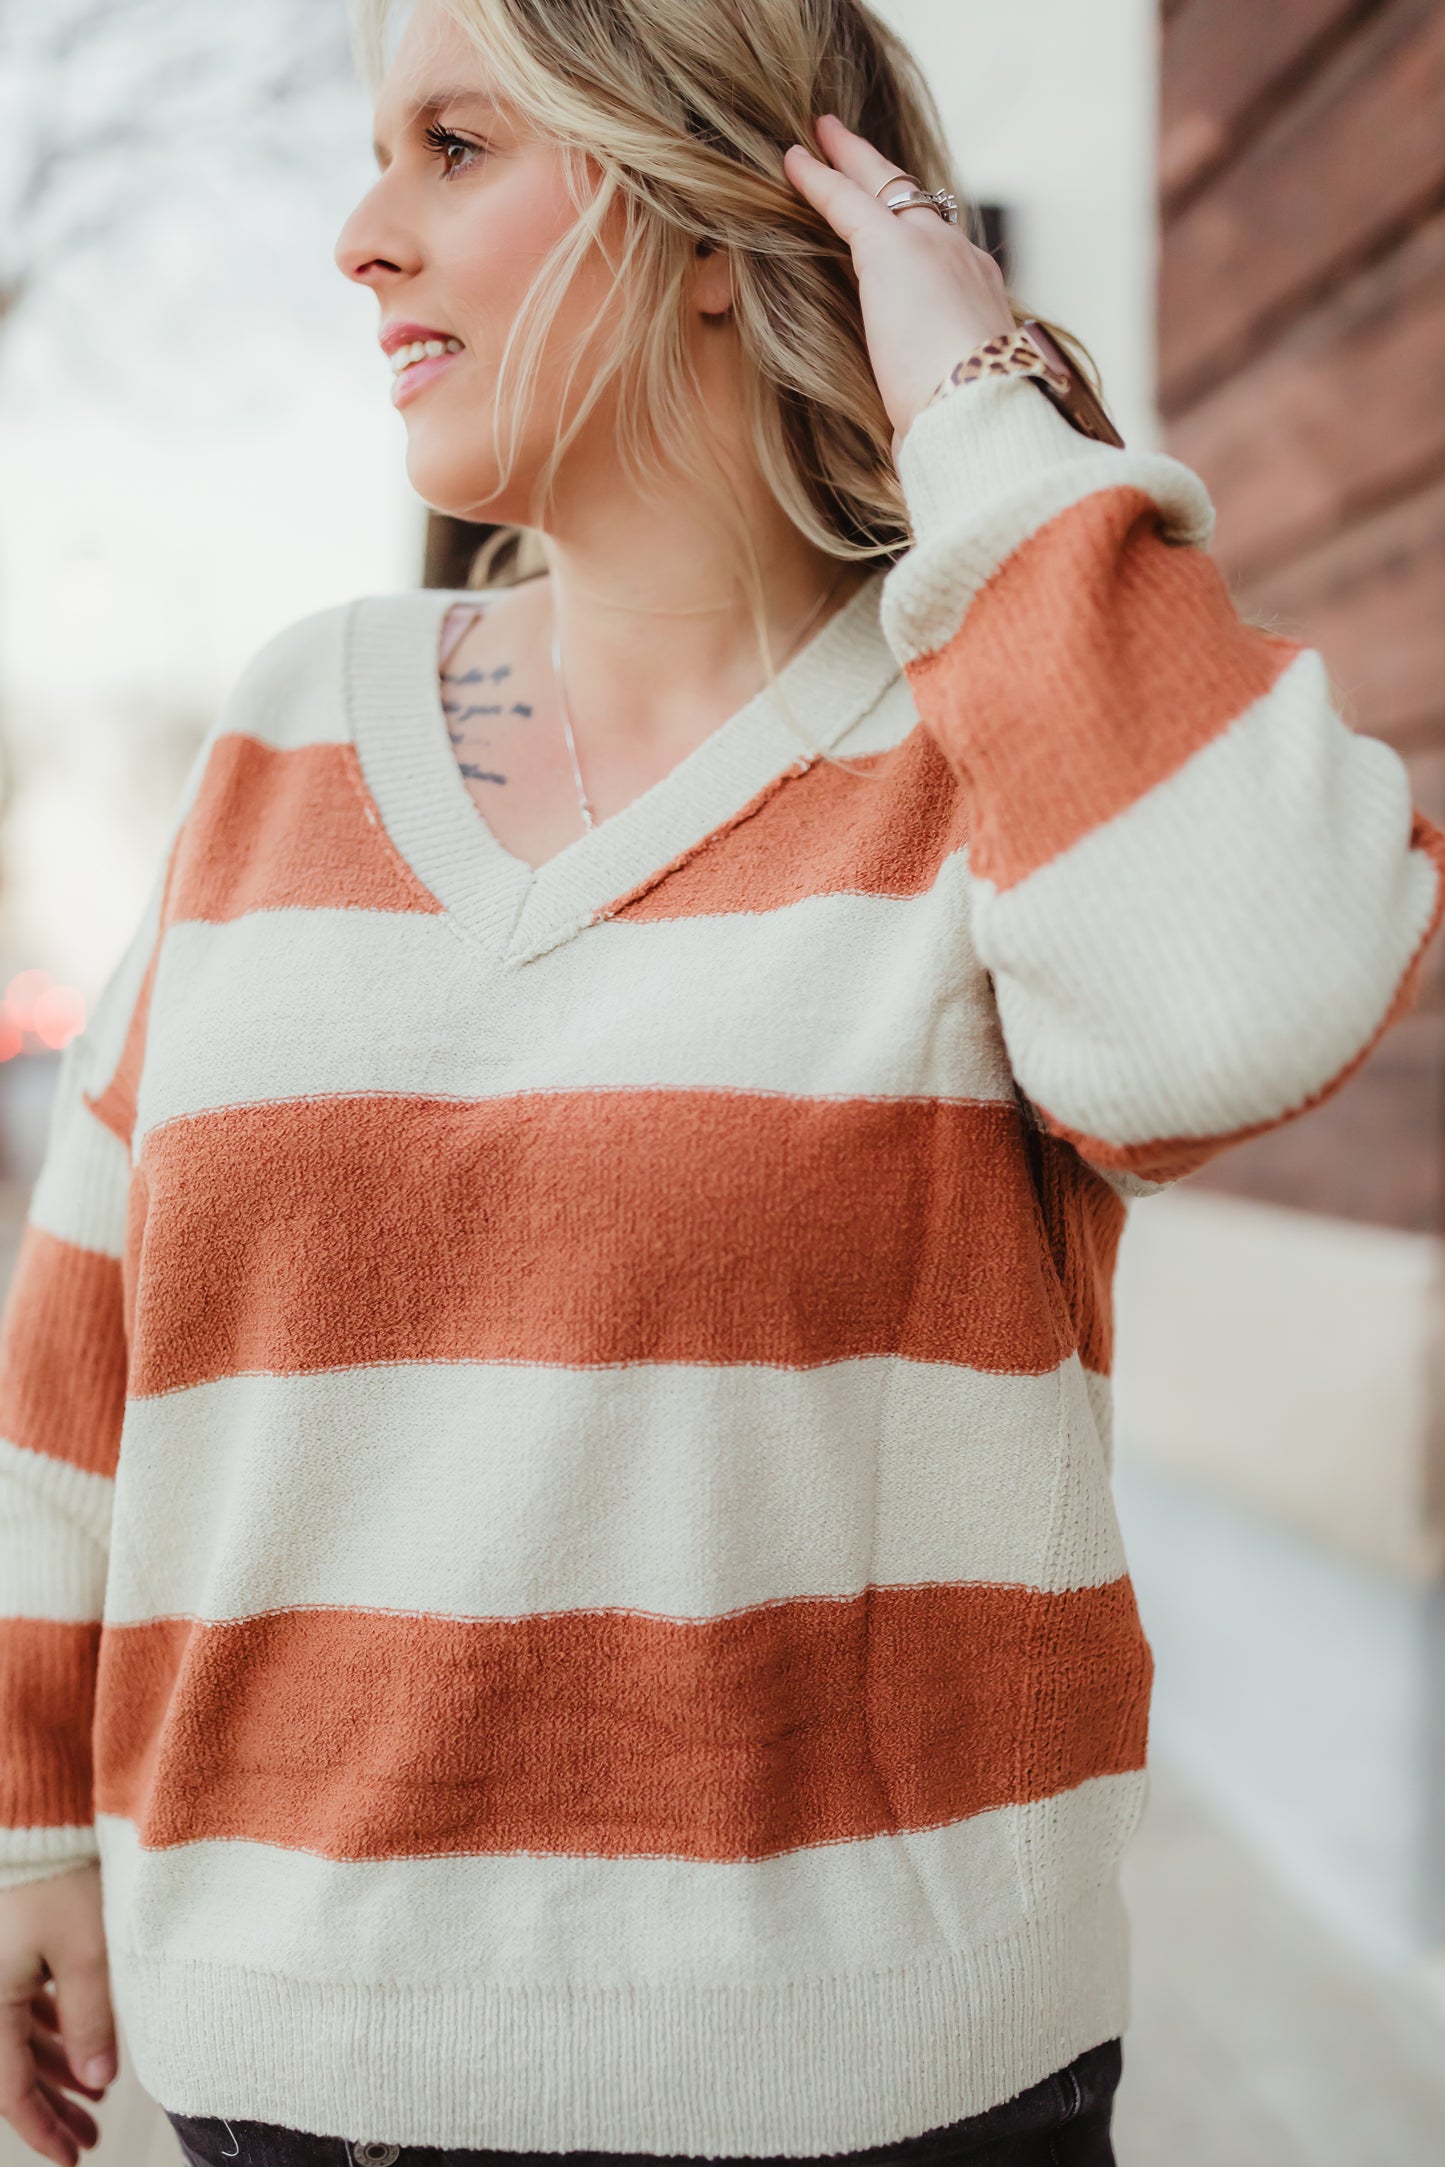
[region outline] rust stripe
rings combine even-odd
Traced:
[[[75,1245],[27,1221],[0,1317],[0,1435],[25,1448],[109,1477],[115,1473],[124,1409],[127,1358],[121,1263],[116,1259]]]
[[[1073,1335],[1084,1367],[1103,1375],[1111,1374],[1114,1338],[1113,1283],[1118,1247],[1128,1208],[1116,1190],[1081,1159],[1075,1146],[1053,1134],[1045,1135],[1030,1126],[1025,1133],[1034,1164],[1034,1177],[1050,1251],[1073,1326]]]
[[[218,737],[182,834],[166,922],[231,920],[252,911],[290,907],[436,912],[442,908],[405,865],[379,823],[351,744],[323,743],[281,750],[239,732]]]
[[[176,1121],[149,1132],[131,1189],[126,1253],[134,1315],[131,1392],[152,1394],[238,1372],[286,1373],[378,1362],[474,1359],[589,1365],[629,1362],[755,1362],[799,1368],[876,1353],[969,1364],[985,1371],[1042,1374],[1070,1352],[1076,1337],[1040,1227],[1016,1102],[797,1099],[742,1092],[614,1090],[457,1101],[377,1094],[255,1104]]]
[[[1423,968],[1427,949],[1445,918],[1445,831],[1417,809],[1413,812],[1409,846],[1423,851],[1434,860],[1441,877],[1431,917],[1398,984],[1390,1004],[1373,1033],[1344,1066],[1302,1102],[1273,1117],[1206,1137],[1167,1137],[1116,1145],[1068,1125],[1041,1107],[1035,1107],[1051,1134],[1099,1166],[1159,1181],[1183,1179],[1226,1150],[1296,1120],[1333,1096],[1357,1073],[1393,1025],[1412,1008],[1423,987]]]
[[[0,1619],[0,1826],[11,1828],[88,1826],[92,1818],[91,1711],[101,1630],[99,1623],[77,1623],[21,1618]]]
[[[1241,622],[1216,563],[1201,550],[1164,542],[1151,498],[1127,485],[1095,492],[1033,533],[980,591],[954,639],[907,670],[919,711],[967,778],[974,796],[970,868],[1002,891],[1144,796],[1267,692],[1301,647]]]
[[[105,1628],[96,1745],[98,1809],[131,1817],[148,1847],[236,1837],[348,1859],[517,1851],[723,1860],[768,1857],[809,1845],[939,1825],[1144,1765],[1150,1662],[1129,1581],[1056,1596],[1010,1586],[874,1586],[852,1600],[779,1602],[704,1621],[613,1611],[566,1611],[520,1618],[460,1620],[394,1613],[305,1608],[210,1624],[180,1618]]]
[[[777,910],[818,895],[852,894],[904,898],[925,892],[935,884],[945,859],[968,841],[960,784],[929,732],[918,726],[894,748],[839,764],[822,760],[766,789],[730,824],[598,915],[642,921]]]

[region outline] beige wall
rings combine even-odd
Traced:
[[[1013,215],[1016,290],[1035,312],[1062,322],[1085,338],[1101,367],[1111,407],[1131,443],[1153,442],[1154,139],[1157,54],[1154,0],[1033,0],[1026,6],[979,0],[874,0],[878,11],[908,40],[924,66],[949,127],[962,183],[973,198],[1002,202]]]
[[[1193,1190],[1186,1186],[1133,1207],[1121,1248],[1117,1285],[1116,1432],[1121,1458],[1143,1458],[1176,1476],[1203,1483],[1350,1557],[1424,1585],[1439,1574],[1445,1557],[1440,1495],[1432,1476],[1441,1401],[1441,1325],[1445,1318],[1445,1250],[1436,1238]]]

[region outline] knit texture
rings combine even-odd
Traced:
[[[1340,719],[1318,654],[1241,623],[1208,555],[1209,500],[1179,463],[1086,442],[1023,380],[971,384],[919,416],[899,454],[915,543],[670,775],[534,873],[496,842],[453,763],[435,672],[449,591],[372,596],[290,626],[252,659],[196,757],[144,919],[61,1070],[48,1146],[0,1328],[0,1877],[15,1883],[100,1855],[116,2004],[140,2080],[168,2107],[406,2144],[804,2157],[891,2141],[987,2108],[1125,2026],[1127,1965],[1115,1870],[1142,1802],[1150,1667],[1109,1496],[1111,1273],[1126,1207],[1339,1088],[1417,991],[1424,947],[1445,912],[1445,836],[1413,808],[1402,759]]]

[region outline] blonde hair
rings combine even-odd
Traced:
[[[622,303],[619,335],[539,477],[538,523],[565,452],[606,385],[618,383],[619,452],[639,486],[669,468],[724,490],[768,677],[774,677],[763,614],[763,578],[740,501],[700,447],[696,419],[701,393],[690,363],[683,298],[699,244],[729,253],[736,329],[753,367],[745,372],[747,433],[758,470],[793,523],[821,552],[844,561],[893,563],[910,545],[909,525],[892,453],[892,428],[870,365],[849,249],[783,174],[782,155],[793,140],[808,141],[814,115],[830,110],[928,188],[957,187],[935,103],[907,46],[862,0],[437,0],[484,54],[498,95],[565,151],[577,221],[539,268],[503,350],[494,422],[499,469],[508,474],[551,321],[572,274],[621,206],[621,244],[611,262]],[[401,0],[349,0],[353,52],[371,94],[379,90]],[[518,575],[525,535],[505,529],[471,571],[470,585]]]

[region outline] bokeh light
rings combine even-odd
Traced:
[[[55,980],[44,970],[31,968],[15,974],[6,985],[0,1008],[0,1061],[9,1060],[24,1052],[60,1051],[84,1029],[85,999],[77,987]]]

